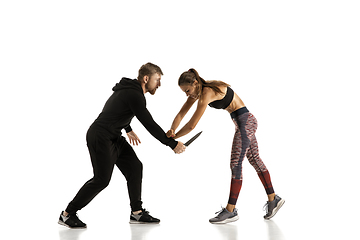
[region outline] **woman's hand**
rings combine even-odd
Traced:
[[[132,143],[134,146],[140,144],[138,143],[142,143],[141,142],[137,135],[132,131],[130,132],[128,132],[127,135],[129,139],[131,145]]]
[[[175,137],[175,133],[173,129],[170,129],[166,134],[166,135],[169,139],[170,137],[174,138]]]

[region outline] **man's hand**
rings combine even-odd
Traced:
[[[170,129],[166,134],[168,138],[172,137],[173,139],[175,137],[175,133],[173,129]]]
[[[177,146],[172,150],[177,154],[179,154],[185,151],[186,147],[185,146],[182,142],[178,142]]]
[[[134,146],[140,144],[138,143],[142,143],[141,142],[137,135],[132,131],[130,132],[128,132],[127,135],[129,139],[131,145],[132,143]]]

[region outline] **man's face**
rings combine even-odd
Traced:
[[[148,82],[145,84],[145,88],[146,92],[148,92],[152,95],[154,95],[157,89],[157,88],[161,86],[160,79],[161,81],[161,75],[157,73],[155,73],[149,78],[148,76],[144,76],[148,78]]]

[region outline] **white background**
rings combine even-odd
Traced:
[[[312,231],[314,239],[325,236],[358,239],[355,235],[359,213],[357,200],[359,185],[359,99],[360,62],[359,3],[355,1],[276,1],[162,1],[2,1],[0,5],[0,37],[1,175],[1,233],[11,239],[39,236],[49,239],[70,239],[56,224],[58,216],[82,185],[93,176],[85,139],[86,131],[100,112],[114,85],[123,77],[136,78],[138,69],[146,62],[153,62],[163,69],[162,85],[154,96],[146,94],[148,108],[159,125],[167,131],[186,98],[177,85],[177,79],[183,71],[194,67],[205,80],[221,80],[229,83],[257,118],[259,125],[257,133],[261,156],[270,172],[276,192],[286,199],[284,207],[275,220],[285,239],[301,238]],[[134,117],[132,127],[142,141],[141,145],[133,148],[144,165],[143,194],[144,207],[149,209],[151,214],[162,219],[163,224],[153,231],[154,239],[158,239],[162,232],[170,232],[182,239],[186,237],[185,231],[177,231],[175,226],[191,222],[190,231],[194,232],[197,225],[209,227],[207,222],[222,205],[226,205],[230,184],[230,153],[234,127],[228,112],[208,108],[195,131],[179,140],[185,141],[199,131],[204,133],[183,154],[177,155],[153,138]],[[125,179],[116,168],[110,185],[78,214],[90,226],[118,227],[117,235],[108,235],[108,239],[114,238],[151,239],[152,235],[137,236],[127,223],[130,213]],[[244,181],[237,205],[241,220],[233,225],[243,228],[234,235],[242,238],[261,232],[261,227],[251,225],[246,219],[262,218],[261,208],[266,201],[265,191],[250,164],[245,160],[243,165]],[[85,239],[99,236],[89,230],[82,235],[70,237]],[[219,236],[227,237],[222,228]]]

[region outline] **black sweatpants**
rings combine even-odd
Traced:
[[[133,212],[142,209],[141,193],[142,177],[142,163],[137,157],[133,149],[124,137],[120,136],[116,139],[112,139],[109,135],[105,133],[95,126],[91,126],[88,131],[86,138],[93,168],[94,177],[85,183],[74,198],[69,204],[66,210],[67,213],[73,214],[84,207],[101,191],[108,186],[111,178],[114,166],[115,164],[117,166],[125,177],[127,181],[128,192],[130,200],[130,205]]]

